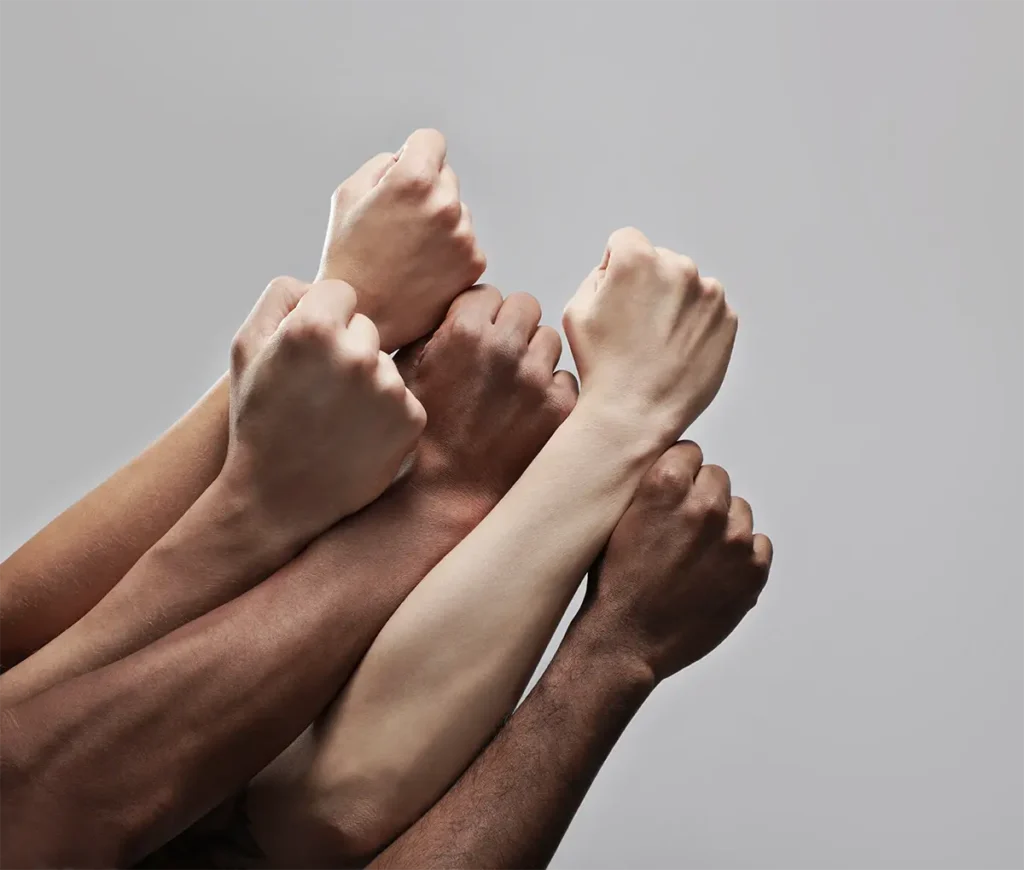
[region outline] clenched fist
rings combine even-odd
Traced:
[[[772,544],[764,534],[754,534],[751,507],[744,499],[732,496],[729,475],[717,465],[702,466],[701,449],[692,442],[680,442],[664,453],[643,479],[629,508],[616,526],[603,555],[591,569],[586,598],[577,621],[602,643],[610,643],[650,669],[656,681],[665,678],[708,654],[728,636],[756,602],[767,580],[772,558]]]
[[[383,153],[371,159],[337,189],[332,200],[331,214],[318,279],[342,279],[352,285],[358,293],[358,309],[378,324],[383,348],[390,352],[428,333],[441,322],[452,299],[482,276],[487,263],[474,235],[470,213],[461,201],[458,177],[446,160],[446,141],[438,131],[415,130],[397,154]]]
[[[692,260],[663,248],[655,248],[640,231],[629,228],[616,231],[609,239],[602,263],[588,275],[564,310],[563,324],[581,379],[581,401],[595,402],[653,428],[663,446],[676,440],[709,404],[721,386],[730,357],[737,328],[737,317],[726,304],[722,285],[713,278],[702,278]]]
[[[418,445],[411,474],[424,486],[440,484],[490,510],[514,483],[576,404],[577,385],[571,373],[555,370],[561,354],[561,338],[550,326],[539,326],[541,307],[532,295],[515,292],[503,300],[500,292],[492,286],[478,286],[464,292],[452,304],[444,321],[429,340],[407,347],[395,357],[405,381],[427,410],[429,422]]]
[[[268,527],[287,538],[283,546],[300,546],[341,517],[354,512],[378,496],[394,478],[404,457],[412,450],[427,418],[422,405],[407,389],[391,358],[381,350],[376,329],[368,318],[355,312],[355,291],[346,283],[328,280],[309,285],[292,278],[278,278],[270,284],[235,337],[232,347],[229,449],[223,472],[227,480],[244,492]]]

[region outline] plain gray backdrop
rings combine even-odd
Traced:
[[[777,547],[771,582],[757,609],[719,651],[658,689],[607,762],[553,862],[556,867],[1019,867],[1024,861],[1022,566],[1022,335],[1024,292],[1024,6],[1014,2],[911,3],[127,4],[2,3],[2,551],[5,555],[168,427],[224,370],[231,336],[270,277],[315,273],[332,188],[374,152],[396,148],[416,125],[444,131],[497,286],[537,294],[551,324],[615,227],[633,223],[722,279],[741,323],[736,352],[720,397],[691,431],[710,461],[724,465]]]

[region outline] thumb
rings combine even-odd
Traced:
[[[430,333],[403,347],[395,354],[394,361],[403,379],[410,385],[414,382],[416,371],[425,349],[434,333],[432,330]]]
[[[309,284],[289,276],[274,278],[266,287],[247,319],[247,323],[253,334],[263,339],[267,339],[275,332],[282,321],[297,305],[310,288]]]
[[[398,155],[391,152],[383,152],[374,156],[360,167],[342,186],[346,186],[350,184],[353,196],[358,198],[366,194],[381,181],[384,176],[397,161]]]
[[[397,160],[397,155],[390,152],[382,152],[371,158],[337,188],[332,196],[328,224],[316,280],[339,278],[332,266],[332,260],[336,254],[336,244],[342,228],[349,216],[358,205],[377,185]]]

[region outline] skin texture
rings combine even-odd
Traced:
[[[228,452],[229,378],[226,374],[180,421],[137,458],[66,511],[4,561],[0,575],[0,665],[8,669],[43,646],[86,614],[185,513],[216,480]],[[377,155],[338,187],[332,199],[328,230],[317,280],[343,280],[357,287],[357,311],[370,317],[378,325],[382,350],[390,352],[436,328],[452,298],[479,278],[487,264],[474,237],[469,211],[458,199],[458,180],[447,161],[445,140],[436,130],[417,130],[401,148],[401,160],[393,154]],[[416,256],[400,268],[394,254],[399,243],[405,256]],[[410,281],[414,269],[431,278]],[[387,185],[379,192],[375,188],[387,174]]]
[[[293,760],[306,768],[278,778],[280,817],[290,822],[295,816],[286,807],[305,808],[321,825],[334,824],[336,846],[321,853],[274,853],[279,864],[301,865],[365,861],[423,814],[461,773],[513,708],[581,578],[617,524],[646,470],[710,402],[723,380],[737,325],[717,281],[701,279],[691,261],[652,246],[636,229],[613,233],[601,265],[588,276],[565,311],[565,325],[583,381],[579,404],[527,470],[485,520],[421,582],[382,630],[348,685],[316,726],[313,746]],[[295,848],[312,842],[301,829],[272,831],[275,842]],[[522,344],[531,338],[524,334],[508,340]]]
[[[136,458],[57,517],[5,560],[0,568],[0,664],[7,669],[26,658],[87,613],[156,541],[162,538],[220,473],[227,450],[229,386],[226,373],[183,418]]]
[[[512,357],[491,317],[501,296],[489,287],[462,296],[432,339],[406,351],[400,371],[430,417],[408,472],[371,505],[333,528],[266,582],[125,659],[57,686],[4,712],[0,758],[3,780],[0,849],[4,865],[112,866],[136,862],[234,793],[296,738],[343,684],[381,626],[413,586],[475,524],[526,466],[573,406],[572,379],[551,375],[558,353],[525,350]],[[501,322],[519,330],[515,308]],[[115,746],[119,764],[108,764]],[[546,366],[544,384],[537,373]]]
[[[722,468],[701,465],[700,449],[689,441],[670,448],[648,472],[600,558],[590,570],[586,599],[544,675],[513,717],[447,794],[369,866],[384,868],[533,868],[548,864],[597,773],[629,721],[659,682],[698,660],[722,642],[756,602],[769,574],[772,546],[765,535],[754,535],[751,508],[745,500],[730,496],[730,480]]]
[[[310,286],[291,278],[272,281],[237,334],[232,349],[230,431],[227,457],[219,477],[162,540],[144,555],[102,601],[60,637],[0,678],[0,701],[14,705],[54,685],[122,658],[257,584],[331,524],[375,499],[394,477],[425,425],[425,410],[406,387],[391,358],[380,350],[376,329],[368,318],[355,312],[356,294],[345,282],[322,281]]]

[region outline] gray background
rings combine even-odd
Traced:
[[[1023,6],[1017,3],[501,4],[454,5],[20,4],[2,3],[2,547],[4,555],[165,429],[224,369],[229,339],[269,277],[315,271],[331,189],[370,154],[396,146],[418,124],[443,129],[499,288],[536,293],[551,323],[616,226],[633,223],[721,278],[742,320],[737,350],[721,397],[692,430],[709,460],[725,465],[778,549],[771,587],[744,626],[713,656],[661,687],[632,725],[596,783],[553,863],[561,867],[1010,867],[1024,863],[1022,840],[1022,302]]]

